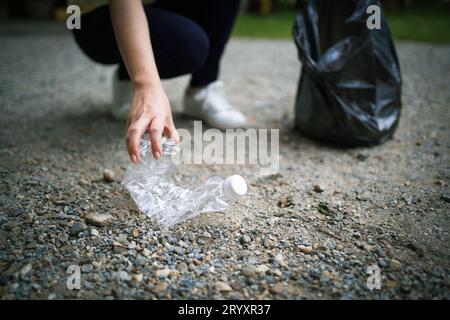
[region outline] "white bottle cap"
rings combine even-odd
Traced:
[[[234,175],[226,178],[224,182],[224,189],[225,189],[227,193],[236,198],[240,197],[246,194],[247,190],[247,185],[244,179],[239,175]]]

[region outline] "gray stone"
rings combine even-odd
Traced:
[[[102,214],[94,213],[90,213],[86,215],[85,220],[87,223],[98,227],[103,227],[108,225],[112,222],[113,218],[113,216],[109,214]]]
[[[93,265],[91,264],[85,264],[81,267],[81,271],[84,273],[91,273],[93,270]]]
[[[145,265],[146,263],[146,259],[144,257],[140,256],[138,256],[135,261],[135,265],[139,267],[141,267]]]
[[[389,266],[390,270],[395,271],[400,271],[402,269],[402,265],[399,261],[395,259],[391,259],[390,262]]]
[[[177,269],[180,273],[184,273],[188,272],[188,267],[186,263],[182,262],[181,262],[177,264]]]
[[[215,283],[214,287],[216,291],[222,292],[226,292],[231,291],[233,290],[231,286],[228,284],[221,281],[219,281]]]
[[[252,240],[250,236],[246,235],[242,236],[240,241],[241,241],[242,244],[247,244],[251,242]]]
[[[113,279],[119,282],[127,282],[131,280],[131,277],[127,272],[122,270],[123,271],[114,272],[113,275]]]
[[[256,274],[256,270],[254,266],[251,265],[247,265],[242,267],[241,272],[244,276],[249,277],[254,277]]]
[[[115,175],[113,171],[108,169],[105,169],[103,172],[103,177],[106,182],[113,182],[115,178]]]
[[[445,202],[450,203],[450,192],[445,192],[441,194],[441,199]]]

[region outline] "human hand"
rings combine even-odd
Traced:
[[[149,130],[152,149],[152,153],[155,159],[159,159],[163,154],[161,143],[161,138],[163,134],[169,138],[179,142],[179,137],[173,122],[172,114],[170,104],[165,92],[162,86],[149,88],[135,88],[128,117],[126,138],[127,148],[132,162],[136,163],[140,161],[139,149],[140,145],[140,141],[145,132]]]

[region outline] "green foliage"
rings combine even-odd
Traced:
[[[390,27],[395,39],[439,43],[450,43],[450,10],[443,10],[438,7],[414,7],[410,8],[400,9],[389,8],[385,10]],[[240,37],[265,38],[291,38],[291,32],[296,14],[294,10],[277,12],[267,16],[262,16],[254,14],[244,14],[240,15],[236,24],[233,35]]]
[[[296,14],[292,11],[282,11],[284,12],[279,12],[266,16],[262,16],[254,14],[243,14],[239,16],[232,35],[244,37],[267,38],[289,38],[291,35],[291,31]]]
[[[450,43],[450,10],[440,10],[429,8],[413,8],[409,9],[394,9],[386,10],[387,18],[393,34],[396,39],[418,41],[437,43]]]

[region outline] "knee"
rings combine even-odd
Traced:
[[[152,35],[153,47],[155,58],[161,78],[167,79],[193,73],[200,69],[204,64],[209,54],[210,46],[210,41],[208,36],[203,28],[195,22],[183,16],[174,16],[165,12],[161,12],[154,16],[152,21],[154,25],[150,30],[155,30]]]
[[[181,60],[184,65],[185,73],[194,73],[202,67],[206,60],[209,54],[210,46],[210,41],[208,36],[204,30],[200,26],[196,24],[192,24],[185,34],[183,43],[182,56]]]

